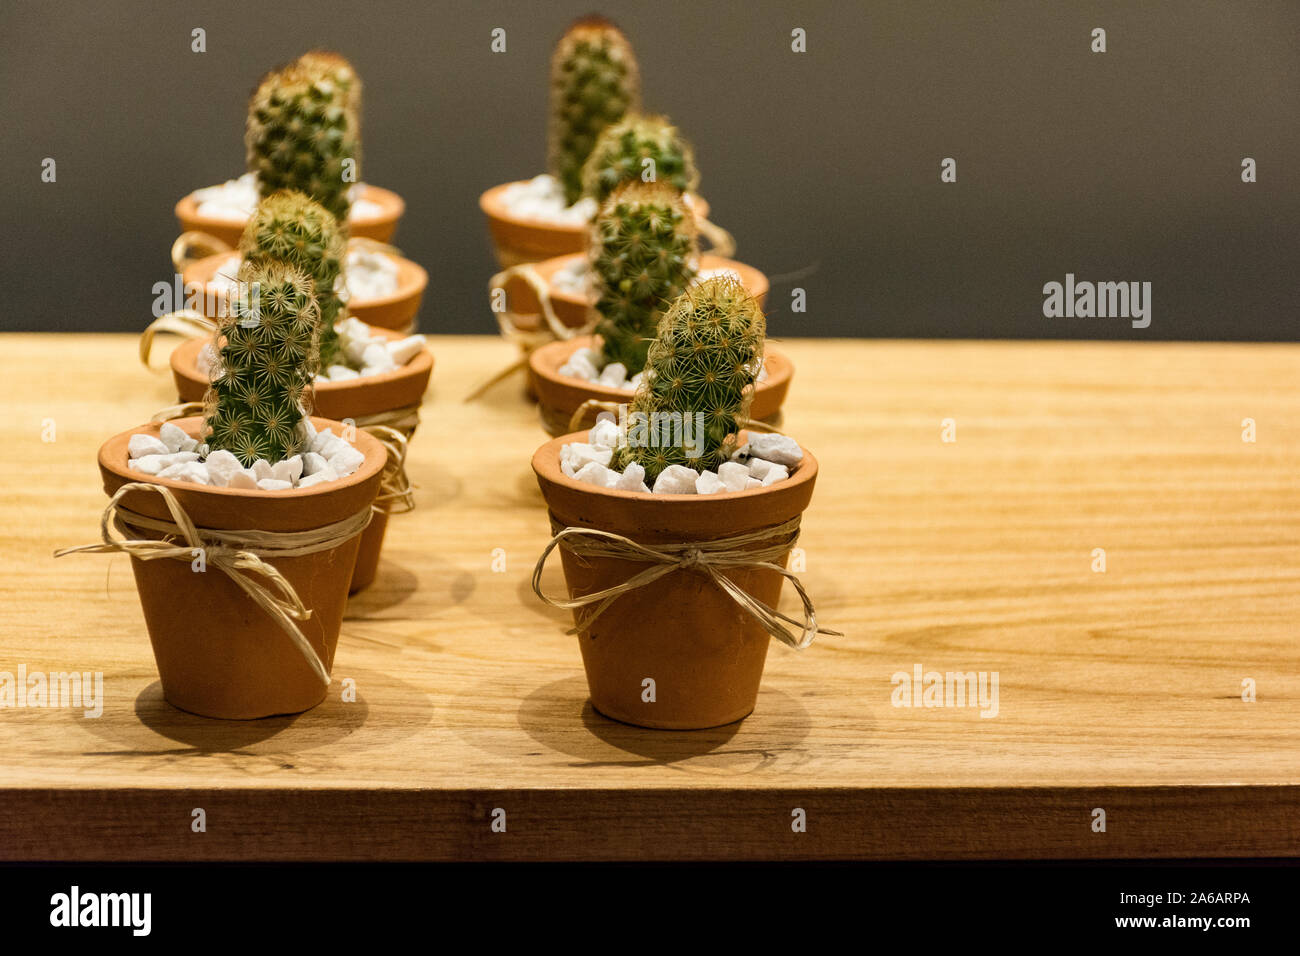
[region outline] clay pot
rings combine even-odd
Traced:
[[[245,719],[300,712],[319,704],[328,690],[285,632],[223,572],[213,566],[198,574],[185,562],[169,559],[143,561],[132,557],[131,562],[166,699],[178,708],[206,717]],[[106,493],[113,496],[124,483],[143,482],[168,486],[197,527],[225,530],[306,531],[337,522],[372,505],[387,456],[384,447],[362,431],[353,443],[366,459],[354,475],[303,490],[268,491],[216,488],[143,475],[128,468],[127,444],[134,433],[157,435],[161,426],[151,423],[113,437],[100,448],[98,461]],[[313,614],[298,625],[329,670],[332,666],[349,583],[360,540],[359,534],[329,550],[272,561]],[[170,516],[160,496],[131,491],[121,503],[131,511],[170,521]],[[198,435],[201,419],[195,416],[173,422],[193,438]],[[317,429],[341,426],[326,419],[312,419]]]
[[[420,404],[429,382],[434,363],[432,354],[425,348],[401,367],[382,374],[317,384],[314,389],[314,411],[326,419],[362,421],[365,417]],[[208,378],[198,370],[197,357],[206,340],[192,339],[184,342],[171,353],[170,362],[180,402],[202,402],[208,387]],[[349,592],[354,593],[370,585],[375,578],[389,516],[386,510],[377,510],[370,524],[363,533]],[[376,333],[390,339],[400,338],[399,333],[383,329],[373,329]]]
[[[415,330],[415,321],[428,280],[427,272],[416,263],[399,256],[391,256],[398,264],[398,291],[390,296],[368,300],[354,299],[347,304],[350,315],[373,327],[389,329],[407,333]],[[226,252],[199,259],[189,264],[183,271],[183,282],[187,287],[196,286],[205,288],[201,310],[210,318],[215,319],[220,299],[215,290],[210,293],[206,291],[209,283],[218,273],[233,276],[239,259],[238,252]]]
[[[630,403],[635,393],[629,389],[618,389],[559,374],[559,370],[579,348],[599,348],[599,342],[596,336],[580,336],[572,339],[549,343],[534,350],[529,357],[530,384],[537,397],[541,422],[548,434],[555,436],[572,430],[571,421],[574,414],[585,402],[592,401],[617,404]],[[782,420],[781,409],[788,392],[794,369],[793,364],[784,354],[768,345],[765,350],[766,378],[756,386],[749,414],[751,419],[777,428]],[[603,409],[589,407],[576,427],[590,427]]]
[[[718,726],[742,719],[754,709],[770,635],[702,572],[677,569],[646,586],[622,594],[578,636],[592,704],[597,711],[619,721],[645,727],[682,730]],[[566,442],[587,441],[586,431],[553,439],[538,449],[531,462],[552,519],[561,526],[590,528],[622,535],[644,545],[706,541],[779,525],[804,512],[810,501],[818,470],[817,461],[808,451],[788,479],[764,488],[704,496],[640,493],[602,488],[566,477],[560,469],[560,449]],[[559,547],[569,597],[576,597],[615,587],[647,567],[647,563],[610,558],[576,556]],[[776,608],[784,578],[772,570],[741,568],[725,572],[727,577],[760,601]],[[642,700],[644,679],[655,680],[655,702]],[[575,609],[575,624],[585,609]]]
[[[595,300],[574,292],[553,287],[552,278],[560,271],[572,268],[574,263],[587,260],[586,252],[555,257],[535,264],[533,268],[540,279],[546,283],[553,312],[562,324],[571,328],[581,328],[589,324],[593,316],[592,310]],[[541,306],[536,294],[529,284],[516,276],[505,283],[508,305],[517,329],[532,331],[542,327]],[[699,271],[726,269],[736,272],[747,290],[762,308],[769,289],[768,279],[760,270],[746,264],[709,253],[700,255]]]
[[[588,240],[589,224],[555,224],[515,216],[508,211],[504,202],[504,194],[508,188],[517,183],[505,183],[487,190],[480,197],[479,204],[486,217],[497,260],[503,268],[526,262],[537,262],[557,256],[585,252]],[[693,209],[698,218],[708,217],[709,204],[699,196],[692,196]]]
[[[399,195],[389,190],[367,184],[362,193],[363,198],[382,207],[379,212],[350,216],[349,227],[351,235],[388,243],[395,234],[398,222],[405,210],[405,203]],[[237,246],[246,222],[199,215],[197,202],[192,195],[187,195],[176,204],[174,211],[182,232],[199,231],[220,239],[230,246]]]

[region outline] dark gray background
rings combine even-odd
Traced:
[[[774,335],[1295,339],[1300,241],[1300,3],[812,3],[611,0],[595,5],[626,29],[640,57],[647,108],[670,114],[696,146],[713,218],[737,235],[740,257],[776,277],[769,324]],[[396,243],[431,272],[420,327],[429,332],[491,332],[484,282],[494,269],[476,197],[484,188],[543,170],[547,60],[558,34],[592,3],[410,2],[6,3],[0,13],[0,82],[4,103],[0,329],[138,331],[149,321],[152,283],[168,277],[173,203],[190,190],[240,174],[245,97],[263,71],[315,45],[336,48],[353,60],[366,84],[364,180],[399,191],[409,203]],[[1153,282],[1152,327],[1134,331],[1124,319],[1045,319],[1041,287],[1068,272],[1082,279]],[[940,184],[938,164],[946,155],[958,159],[958,183]],[[807,288],[808,313],[790,314],[790,285]],[[58,183],[42,184],[39,163],[47,155],[57,160]],[[1090,53],[1090,30],[1106,27],[1109,52]],[[489,52],[489,32],[507,29],[508,53]],[[1244,156],[1258,161],[1259,183],[1239,181]],[[807,29],[808,53],[790,52],[790,30]],[[207,29],[207,53],[190,53],[190,30]]]

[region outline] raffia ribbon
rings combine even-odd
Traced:
[[[646,545],[616,533],[585,527],[564,527],[552,520],[553,536],[536,563],[532,579],[533,592],[548,605],[564,609],[593,607],[568,634],[586,630],[619,596],[648,585],[677,570],[692,570],[705,574],[744,611],[755,619],[770,636],[795,649],[807,648],[818,633],[841,637],[843,633],[817,625],[815,606],[797,577],[778,562],[798,540],[800,521],[799,515],[780,525],[707,541]],[[610,558],[652,565],[611,588],[574,598],[554,598],[544,593],[540,581],[547,559],[558,546],[581,558]],[[721,572],[739,568],[771,570],[792,583],[803,603],[803,621],[794,620],[754,597]],[[801,628],[799,637],[783,626],[782,622]]]
[[[176,273],[183,273],[189,266],[203,258],[232,251],[233,247],[223,240],[208,233],[195,230],[191,230],[182,233],[173,243],[170,254]]]
[[[157,318],[142,332],[139,344],[139,353],[141,361],[146,367],[151,368],[150,359],[154,338],[160,333],[174,334],[188,339],[211,336],[216,332],[217,324],[198,311],[187,309],[181,309],[163,315]]]
[[[297,623],[310,619],[311,613],[287,579],[267,559],[295,557],[332,549],[361,533],[372,518],[369,507],[343,520],[319,528],[298,532],[274,532],[255,530],[229,531],[197,528],[169,487],[145,482],[131,482],[123,485],[111,498],[101,518],[102,542],[58,550],[53,554],[56,558],[75,553],[124,553],[143,561],[166,559],[192,562],[195,550],[202,549],[206,562],[224,573],[286,633],[320,679],[328,686],[330,674]],[[173,521],[157,519],[125,509],[120,501],[133,490],[161,495]],[[129,537],[142,531],[160,533],[162,538]],[[113,528],[123,537],[113,536]]]
[[[704,217],[696,217],[696,225],[699,233],[708,240],[712,248],[712,253],[720,257],[729,258],[733,256],[736,250],[736,244],[733,236],[726,230]]]
[[[494,297],[498,290],[504,291],[506,284],[512,279],[517,278],[525,282],[536,295],[541,306],[544,326],[534,330],[521,329],[513,318],[516,314],[507,309],[501,312],[493,311],[503,338],[520,349],[520,357],[473,389],[462,401],[469,402],[478,398],[495,385],[526,366],[532,351],[554,340],[566,340],[589,333],[594,327],[594,321],[580,327],[569,327],[560,321],[554,310],[548,285],[535,270],[534,263],[521,263],[509,267],[492,276],[488,285],[490,298]]]

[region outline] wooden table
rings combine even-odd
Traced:
[[[1288,345],[785,341],[796,368],[785,426],[820,457],[823,472],[804,524],[805,580],[826,623],[847,633],[799,653],[773,646],[756,713],[737,726],[695,733],[661,733],[615,724],[591,712],[569,619],[533,598],[528,577],[549,530],[527,460],[544,437],[516,379],[465,405],[470,387],[513,356],[496,338],[433,338],[437,366],[411,459],[419,510],[393,520],[378,583],[350,603],[328,702],[300,717],[231,724],[187,716],[164,703],[126,558],[51,555],[54,548],[95,541],[104,500],[93,458],[100,442],[174,400],[169,378],[138,365],[133,336],[0,336],[0,438],[4,443],[0,536],[0,671],[103,671],[105,707],[97,720],[70,708],[0,710],[0,859],[394,859],[1083,858],[1300,854],[1300,347]],[[999,673],[998,715],[985,719],[978,708],[895,708],[892,674],[923,671]],[[356,681],[357,702],[342,701],[340,680]],[[1243,442],[1243,419],[1254,419],[1257,441]],[[205,810],[206,832],[194,832],[194,808]],[[806,812],[806,833],[792,828],[796,807]],[[506,832],[492,830],[495,809],[505,810]],[[558,562],[545,581],[561,588]]]

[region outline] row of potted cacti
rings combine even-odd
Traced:
[[[552,63],[551,184],[577,223],[578,248],[534,267],[522,260],[537,250],[511,238],[483,196],[500,257],[524,280],[556,341],[531,350],[527,359],[550,440],[532,458],[554,534],[535,567],[534,588],[545,601],[573,609],[594,706],[608,716],[649,727],[700,728],[738,720],[753,709],[770,636],[802,648],[819,630],[809,599],[785,566],[815,482],[817,461],[789,438],[770,434],[793,374],[789,361],[766,345],[761,272],[698,249],[704,213],[692,151],[667,121],[639,115],[639,70],[625,37],[607,21],[585,17],[564,34]],[[193,326],[212,333],[182,344],[170,358],[179,398],[203,414],[152,423],[113,438],[99,452],[109,502],[98,549],[129,552],[168,701],[201,715],[244,718],[304,710],[325,694],[347,594],[373,580],[389,510],[412,501],[403,461],[434,363],[421,338],[367,325],[348,285],[359,140],[360,80],[344,58],[316,51],[266,76],[251,98],[246,135],[250,173],[260,196],[232,249],[187,264],[202,283],[224,280]],[[549,597],[540,587],[545,561],[559,550],[569,594]],[[792,580],[805,606],[800,622],[775,610],[783,581]],[[218,247],[224,237],[191,235],[178,245]],[[582,277],[581,288],[559,289],[560,274]]]

